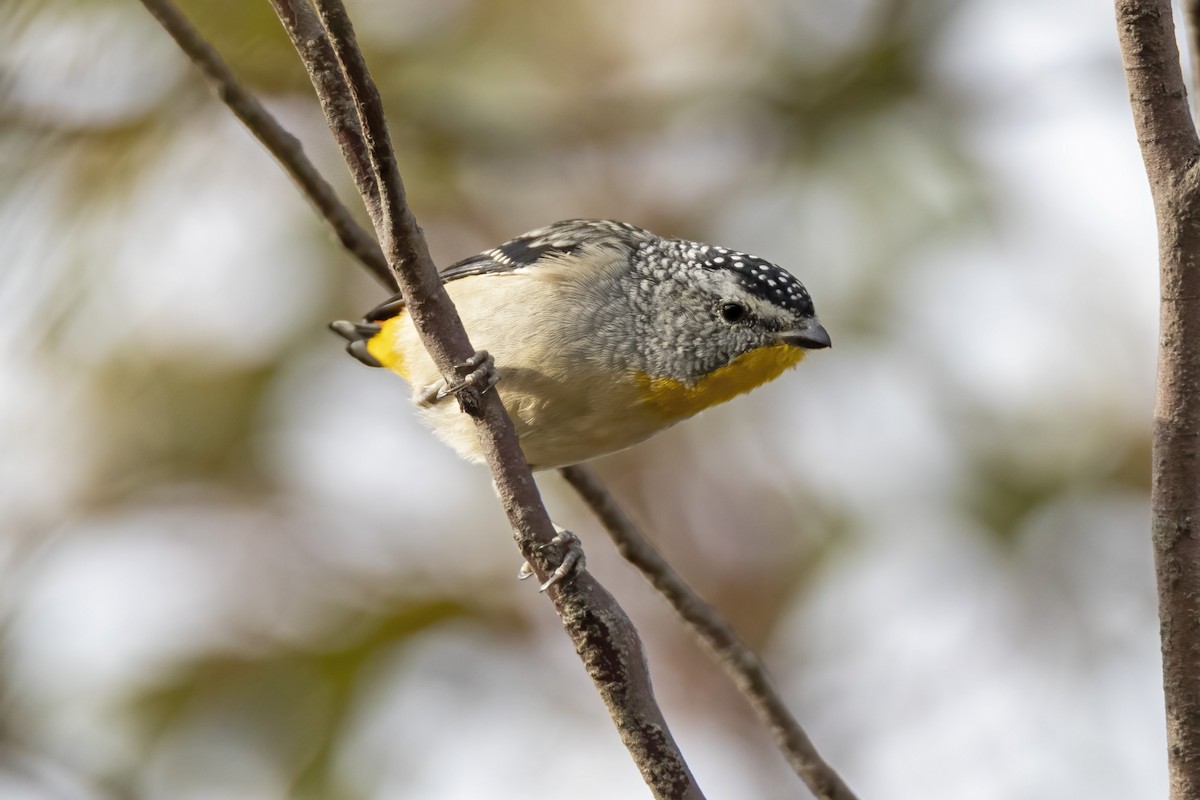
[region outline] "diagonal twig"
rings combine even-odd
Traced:
[[[855,800],[856,796],[832,767],[823,760],[773,684],[761,659],[741,641],[730,624],[695,592],[656,550],[592,471],[581,464],[558,470],[604,526],[622,556],[639,570],[713,654],[774,736],[778,746],[799,777],[819,800]]]
[[[318,2],[323,26],[330,32],[324,45],[309,6],[301,0],[271,0],[286,9],[279,13],[310,73],[332,127],[344,138],[343,148],[402,291],[424,342],[444,373],[471,353],[469,342],[437,275],[422,235],[406,203],[377,92],[354,42],[353,33],[341,2]],[[623,739],[654,795],[661,798],[703,798],[667,727],[653,695],[644,656],[636,631],[618,604],[591,575],[582,570],[569,584],[553,586],[549,593]],[[559,555],[551,544],[554,532],[522,455],[512,425],[494,391],[482,397],[475,393],[464,406],[476,420],[481,443],[521,550],[543,580]],[[176,22],[191,28],[167,0],[141,0],[153,12],[170,9]],[[241,89],[227,70],[218,92],[226,102]],[[282,160],[305,158],[296,149],[275,149],[268,146]],[[357,125],[347,117],[347,109],[354,109]],[[253,129],[255,122],[242,118]]]
[[[342,87],[350,98],[322,98],[322,108],[339,114],[349,108],[357,118],[369,170],[358,185],[368,206],[377,200],[377,207],[369,209],[382,249],[397,278],[409,314],[426,349],[449,384],[456,382],[456,368],[475,353],[432,261],[425,238],[409,208],[390,139],[379,93],[368,73],[341,0],[316,0],[315,7],[336,64],[322,63],[309,70],[325,74],[334,66],[342,74]],[[514,429],[496,392],[484,393],[473,385],[456,394],[463,408],[476,422],[484,455],[496,478],[497,488],[524,553],[528,548],[531,564],[547,563],[546,554],[533,551],[551,546],[555,533],[524,459]],[[312,14],[305,0],[287,0],[296,16]],[[314,84],[320,97],[332,88],[328,82]],[[301,51],[302,58],[309,57],[311,51]]]

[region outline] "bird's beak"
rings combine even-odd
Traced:
[[[809,318],[796,328],[779,334],[780,340],[784,343],[806,349],[823,349],[831,346],[831,340],[827,331],[815,318]]]

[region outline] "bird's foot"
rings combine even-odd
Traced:
[[[456,366],[455,370],[459,377],[454,383],[448,383],[443,380],[427,388],[417,399],[417,403],[422,406],[429,406],[449,396],[457,393],[471,386],[480,386],[480,393],[486,393],[498,383],[500,378],[495,366],[493,357],[486,351],[480,349],[464,362]]]
[[[570,531],[556,525],[556,536],[548,543],[538,549],[543,550],[553,546],[561,547],[563,551],[563,556],[559,564],[544,583],[539,587],[539,592],[544,592],[551,587],[573,576],[585,567],[586,558],[579,538]],[[530,562],[525,562],[518,573],[519,580],[525,580],[534,574],[534,570]]]

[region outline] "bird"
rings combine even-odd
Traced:
[[[817,317],[809,292],[797,278],[778,265],[743,252],[680,238],[662,237],[634,225],[613,220],[569,219],[534,230],[448,267],[440,275],[477,352],[463,367],[466,378],[448,385],[422,345],[400,294],[369,311],[360,322],[336,321],[329,326],[347,341],[346,350],[363,364],[393,371],[409,382],[420,419],[467,461],[483,461],[473,423],[450,398],[471,383],[497,391],[515,426],[525,458],[532,469],[543,470],[577,464],[630,447],[679,422],[774,379],[803,360],[808,351],[830,347],[830,336]]]

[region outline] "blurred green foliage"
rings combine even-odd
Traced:
[[[284,643],[255,653],[216,653],[185,666],[164,684],[135,698],[133,713],[140,720],[147,743],[169,740],[173,731],[183,729],[203,719],[218,737],[222,730],[239,730],[239,737],[255,741],[269,751],[293,780],[286,796],[300,798],[348,798],[353,796],[334,779],[336,748],[364,686],[371,684],[371,668],[381,669],[409,641],[430,627],[474,617],[482,622],[479,612],[463,607],[456,599],[430,599],[395,604],[385,616],[364,620],[349,620],[349,628],[323,640],[319,650],[296,649]]]

